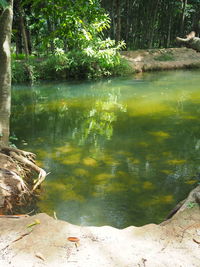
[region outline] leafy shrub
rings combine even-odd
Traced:
[[[12,81],[15,83],[29,82],[28,81],[33,83],[38,78],[38,74],[35,69],[34,63],[30,61],[12,60],[11,64],[12,72]]]
[[[115,68],[121,65],[121,59],[120,55],[118,51],[125,46],[124,41],[116,45],[115,41],[108,39],[104,40],[98,39],[89,46],[81,50],[73,50],[67,53],[68,59],[68,77],[74,77],[79,79],[82,78],[88,78],[90,79],[113,75],[115,72]]]
[[[126,60],[122,58],[120,58],[120,63],[114,67],[112,69],[112,75],[115,76],[126,76],[132,74],[134,72],[132,67],[128,64],[127,60]]]
[[[12,54],[12,59],[15,60],[24,60],[26,57],[26,55],[24,54]]]
[[[67,57],[65,60],[64,58],[62,59],[59,57],[55,55],[51,55],[50,57],[42,61],[37,63],[37,67],[39,74],[39,78],[44,80],[47,79],[54,79],[52,80],[62,79],[66,77],[65,72],[65,70],[67,66]]]
[[[91,79],[109,76],[114,75],[121,75],[126,74],[131,72],[130,68],[126,62],[125,64],[125,60],[122,60],[118,51],[126,45],[123,42],[119,43],[116,46],[115,41],[108,39],[103,41],[99,39],[99,40],[94,42],[91,46],[81,50],[72,50],[66,53],[61,49],[57,48],[54,54],[42,59],[17,60],[13,60],[12,68],[13,76],[13,82],[22,82],[29,81],[33,82],[37,79],[41,79],[45,80],[49,79],[53,80],[64,79]]]
[[[16,61],[12,60],[12,81],[16,83],[19,83],[28,81],[29,79],[28,73],[24,65],[21,61]]]

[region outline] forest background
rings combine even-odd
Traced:
[[[13,82],[22,82],[29,81],[33,82],[38,79],[69,79],[96,78],[104,76],[117,75],[125,74],[130,72],[128,65],[121,58],[118,51],[124,49],[129,50],[173,47],[178,45],[175,40],[176,36],[184,36],[193,29],[198,37],[200,30],[200,0],[123,0],[125,1],[115,0],[110,1],[102,0],[59,0],[55,1],[45,0],[15,0],[13,9],[14,13],[13,21],[12,42],[12,78]],[[4,10],[1,6],[0,13]]]

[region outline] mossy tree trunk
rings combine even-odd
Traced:
[[[13,0],[8,0],[9,5],[3,12],[0,17],[0,146],[2,145],[6,145],[8,144],[9,136],[9,121],[10,117],[11,99],[11,57],[10,52],[11,34],[12,30],[13,10]]]

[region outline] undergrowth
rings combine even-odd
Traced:
[[[127,75],[133,72],[129,65],[125,60],[121,58],[119,51],[124,45],[124,43],[119,43],[116,47],[114,41],[108,40],[100,43],[82,50],[72,50],[66,53],[61,49],[56,49],[55,53],[51,55],[38,58],[32,56],[27,59],[21,55],[17,57],[12,57],[12,79],[14,83],[19,83],[28,81],[33,82],[37,80],[49,80],[72,79],[94,79],[111,76],[118,76]]]

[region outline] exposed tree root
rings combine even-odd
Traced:
[[[32,191],[35,191],[38,187],[44,180],[46,176],[47,175],[45,171],[36,165],[32,160],[33,159],[29,159],[23,156],[23,157],[18,154],[18,153],[11,151],[10,154],[11,157],[19,162],[25,166],[38,173],[39,174],[38,177],[37,181],[33,187]]]
[[[200,205],[200,185],[197,186],[197,187],[192,190],[189,194],[187,198],[177,204],[175,208],[170,212],[166,218],[166,220],[170,219],[171,218],[177,213],[181,212],[188,208],[191,208],[196,205]]]
[[[35,163],[35,154],[18,149],[12,147],[0,146],[0,167],[1,165],[0,172],[0,207],[4,212],[8,211],[12,211],[12,207],[16,205],[21,205],[24,199],[30,198],[32,194],[40,185],[44,180],[47,174],[42,168],[38,167]],[[34,183],[32,178],[34,173],[38,173],[38,177],[35,183]]]

